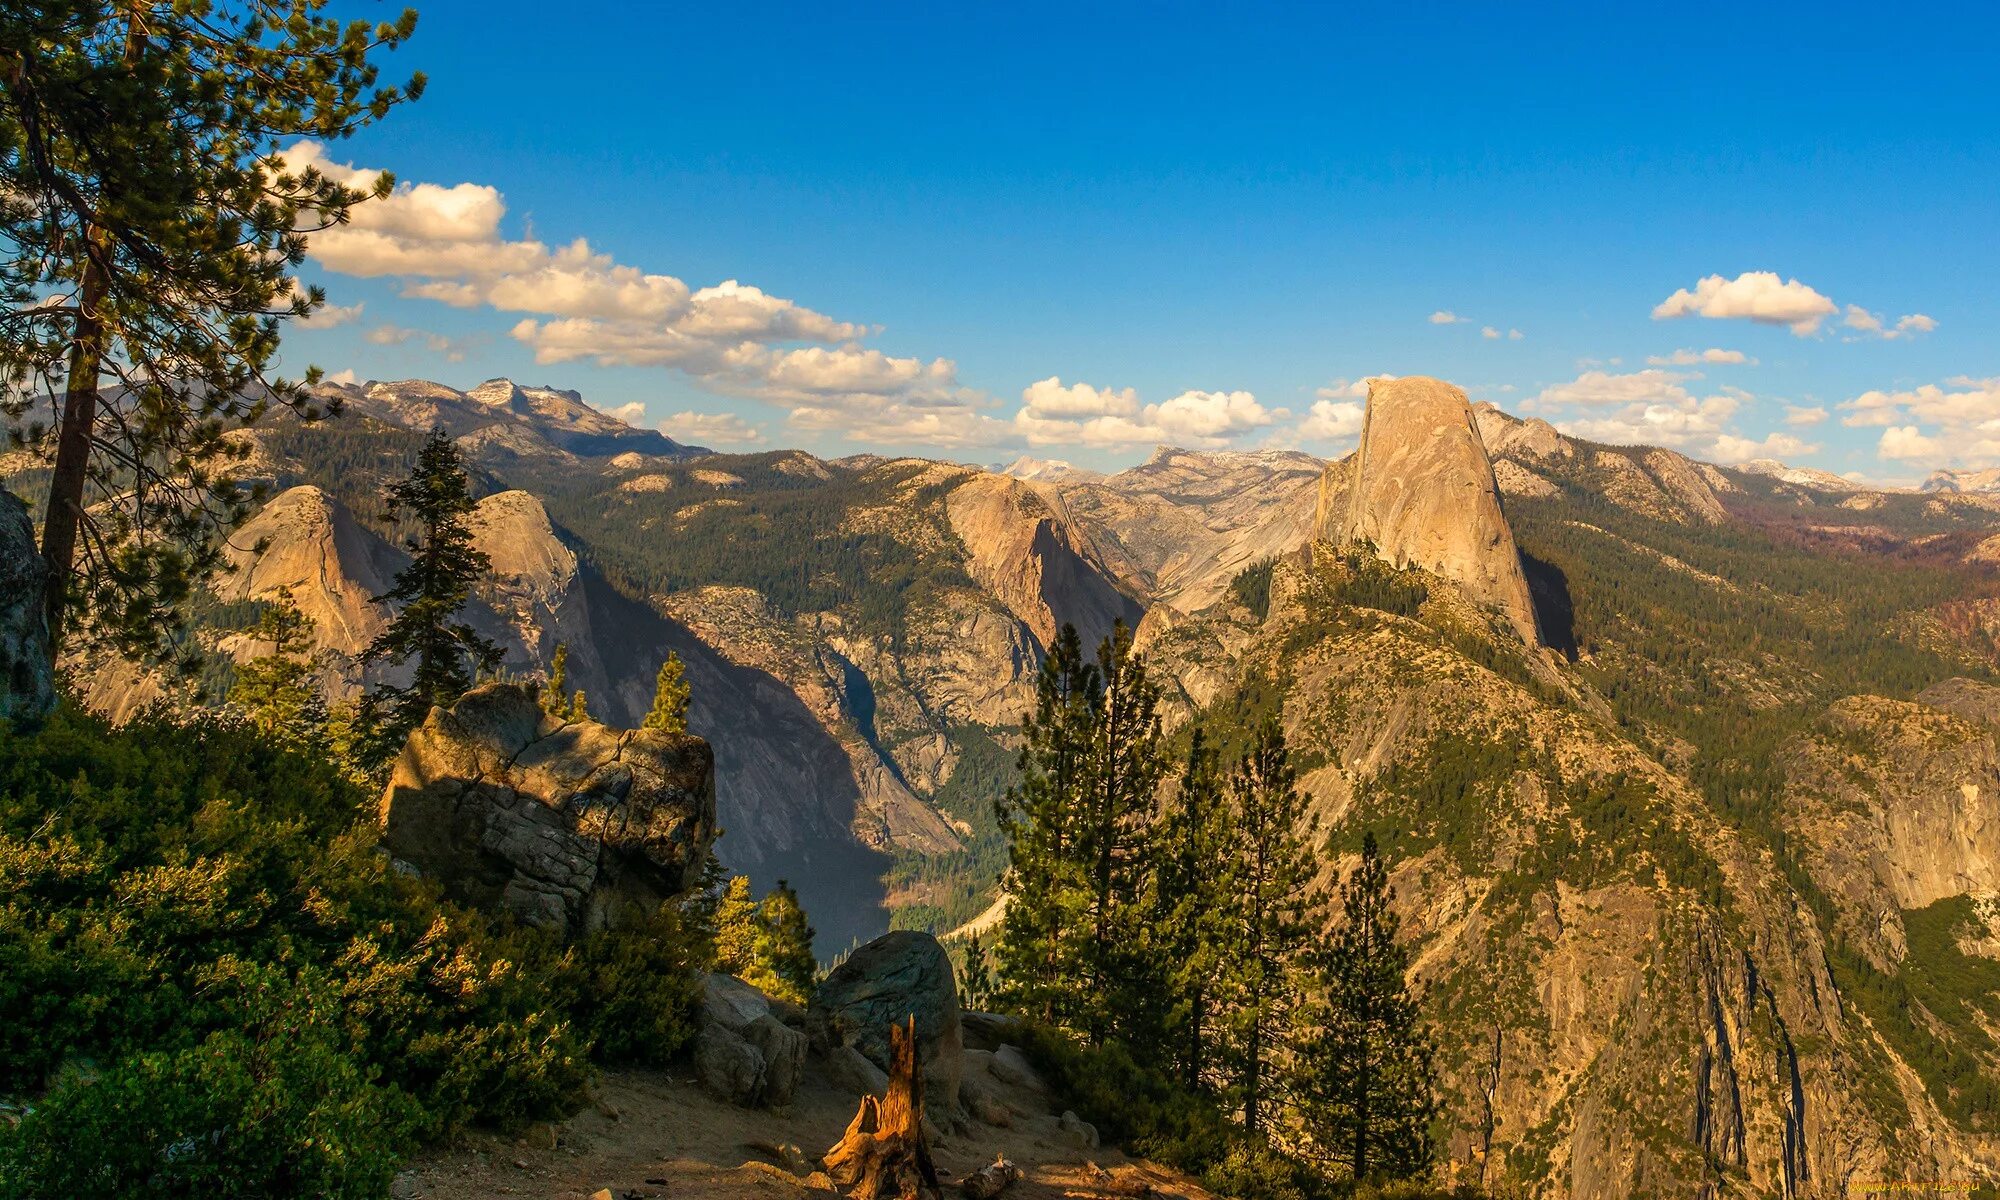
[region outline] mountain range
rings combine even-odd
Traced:
[[[799,888],[828,955],[893,923],[950,932],[992,919],[1005,852],[991,809],[1008,784],[1039,657],[1064,623],[1093,643],[1124,620],[1163,686],[1170,730],[1221,712],[1279,714],[1322,827],[1331,879],[1370,829],[1383,841],[1443,1054],[1449,1157],[1462,1179],[1537,1195],[1841,1195],[1878,1181],[1995,1177],[2000,1168],[2000,499],[1976,473],[1897,492],[1770,462],[1718,467],[1663,448],[1595,445],[1423,379],[1376,385],[1360,450],[1334,463],[1296,452],[1161,451],[1115,474],[1025,459],[996,470],[915,458],[713,453],[625,425],[567,392],[494,380],[466,392],[419,380],[338,387],[346,415],[313,429],[282,419],[254,429],[246,469],[274,485],[217,588],[216,644],[243,655],[245,614],[286,587],[313,620],[336,694],[363,684],[355,657],[387,620],[379,596],[404,559],[377,499],[433,423],[451,429],[475,466],[478,540],[494,563],[473,615],[519,674],[541,671],[560,642],[595,715],[636,724],[669,649],[688,663],[692,728],[715,744],[724,858],[764,886],[783,876]],[[146,695],[145,681],[107,671],[92,699],[114,709]]]

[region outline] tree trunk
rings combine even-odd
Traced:
[[[85,233],[92,250],[86,256],[81,282],[79,307],[67,375],[65,400],[44,523],[41,552],[49,568],[44,601],[52,651],[59,649],[71,576],[74,572],[80,527],[84,511],[92,435],[100,401],[99,387],[105,332],[100,313],[108,282],[97,254],[107,252],[103,235],[94,228]]]
[[[866,1095],[840,1141],[823,1156],[822,1164],[835,1183],[851,1188],[849,1195],[856,1200],[941,1200],[941,1187],[923,1136],[922,1083],[918,1071],[913,1016],[906,1026],[891,1026],[891,1057],[887,1092],[881,1101]]]

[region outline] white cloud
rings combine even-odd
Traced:
[[[660,431],[680,442],[701,445],[745,445],[764,441],[762,432],[736,413],[704,413],[687,411],[670,415],[658,425]]]
[[[634,401],[616,407],[608,408],[598,408],[599,412],[628,424],[637,424],[644,419],[646,411],[643,402]]]
[[[1921,313],[1902,316],[1891,325],[1885,324],[1884,318],[1857,305],[1849,304],[1846,309],[1843,325],[1855,331],[1859,337],[1874,337],[1886,340],[1895,340],[1933,331],[1938,323],[1932,318]]]
[[[1785,405],[1785,424],[1795,427],[1808,427],[1820,424],[1826,420],[1829,414],[1824,406],[1801,406]]]
[[[610,366],[654,366],[683,372],[717,392],[747,396],[794,410],[796,424],[834,430],[851,417],[858,428],[936,428],[940,421],[924,415],[935,408],[976,408],[988,398],[957,385],[955,365],[945,358],[898,357],[858,343],[880,331],[870,325],[841,321],[734,279],[696,290],[678,278],[617,262],[580,239],[554,247],[532,237],[511,240],[501,232],[508,208],[497,188],[468,182],[448,186],[427,183],[401,184],[387,197],[356,206],[352,223],[309,235],[309,255],[324,268],[350,276],[397,278],[403,295],[457,306],[526,314],[509,332],[544,364],[584,361]],[[357,186],[371,186],[376,172],[330,161],[323,146],[308,140],[285,152],[293,170],[310,166]],[[957,420],[959,433],[980,423]],[[408,341],[384,333],[376,342]]]
[[[368,330],[363,334],[364,340],[373,345],[390,346],[416,344],[441,355],[451,362],[463,362],[466,356],[465,343],[434,332],[400,326],[390,323],[383,323]]]
[[[2000,465],[2000,377],[1983,379],[1963,376],[1898,392],[1872,390],[1838,405],[1844,426],[1859,428],[1875,427],[1883,429],[1878,449],[1883,457],[1933,466],[1986,467]]]
[[[1761,458],[1790,459],[1816,453],[1822,448],[1816,443],[1809,443],[1791,434],[1774,431],[1761,440],[1753,440],[1730,434],[1717,435],[1709,452],[1716,462],[1734,464]]]
[[[1446,325],[1469,322],[1470,318],[1460,316],[1448,310],[1439,310],[1431,313],[1428,318],[1429,323],[1436,325]]]
[[[1502,339],[1518,341],[1524,336],[1519,329],[1509,329],[1504,332],[1493,326],[1482,326],[1481,337],[1487,340],[1498,340]]]
[[[1788,326],[1796,336],[1810,336],[1818,332],[1822,321],[1839,311],[1834,301],[1797,280],[1783,280],[1774,271],[1744,272],[1732,280],[1718,274],[1699,279],[1694,289],[1679,289],[1653,309],[1653,319],[1672,319],[1695,315],[1712,319],[1745,319],[1759,323]]]
[[[1944,447],[1935,439],[1925,435],[1914,425],[1886,427],[1881,436],[1878,449],[1881,456],[1892,460],[1934,463],[1944,458]]]
[[[1357,401],[1326,399],[1315,400],[1298,431],[1301,439],[1337,441],[1358,438],[1365,419],[1365,404]]]
[[[1756,361],[1740,351],[1716,348],[1703,350],[1679,349],[1668,355],[1648,357],[1646,361],[1650,366],[1732,365],[1749,364],[1754,365]]]
[[[348,324],[360,318],[365,308],[365,303],[358,303],[351,305],[324,304],[301,320],[301,323],[316,329],[326,329]]]
[[[1243,433],[1270,425],[1290,414],[1284,409],[1267,409],[1248,391],[1217,392],[1189,390],[1160,403],[1141,405],[1136,389],[1101,388],[1087,383],[1063,384],[1058,376],[1035,382],[1022,391],[1022,407],[1014,416],[1014,430],[1035,446],[1067,444],[1105,446],[1129,446],[1166,442],[1205,447],[1221,446]]]
[[[327,373],[323,376],[323,382],[335,385],[353,385],[359,382],[356,372],[350,368],[345,368],[338,371]]]
[[[1366,399],[1369,392],[1369,386],[1372,380],[1394,380],[1397,376],[1387,373],[1378,375],[1358,378],[1351,381],[1343,378],[1334,380],[1315,391],[1318,398],[1334,400],[1349,398]]]

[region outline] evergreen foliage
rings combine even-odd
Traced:
[[[1278,720],[1269,716],[1259,725],[1250,749],[1236,766],[1228,783],[1235,837],[1228,851],[1234,867],[1234,925],[1222,950],[1228,987],[1229,1044],[1223,1060],[1231,1092],[1242,1111],[1245,1130],[1253,1135],[1271,1133],[1274,1122],[1298,1100],[1292,1068],[1301,1046],[1310,957],[1318,939],[1327,898],[1315,884],[1317,821],[1305,809]]]
[[[580,690],[568,693],[566,667],[568,653],[566,644],[558,642],[554,649],[550,666],[539,699],[539,704],[543,712],[557,720],[569,722],[585,720],[588,716],[585,694]]]
[[[421,92],[421,75],[402,87],[379,86],[377,57],[412,35],[415,13],[379,24],[328,18],[323,0],[209,0],[167,5],[129,0],[53,0],[9,9],[0,36],[0,231],[13,253],[0,266],[0,382],[9,416],[29,418],[22,438],[52,461],[41,548],[53,568],[47,602],[52,631],[157,655],[174,648],[196,586],[220,561],[220,536],[247,517],[253,497],[225,469],[249,451],[224,433],[275,408],[318,417],[307,383],[268,375],[285,318],[305,318],[325,302],[321,289],[296,286],[308,234],[346,221],[355,205],[391,188],[386,175],[363,191],[281,154],[300,139],[342,139]]]
[[[271,651],[236,666],[227,702],[244,713],[258,730],[268,737],[298,746],[325,751],[328,712],[318,681],[322,660],[311,652],[313,621],[299,610],[288,587],[279,589],[274,599],[263,607],[258,623],[246,635],[269,646]]]
[[[563,1115],[581,1101],[590,1060],[660,1062],[687,1044],[707,950],[696,920],[671,905],[637,928],[592,935],[576,943],[443,903],[433,885],[400,876],[376,850],[369,795],[320,758],[230,715],[145,713],[120,728],[64,705],[33,735],[0,725],[0,1094],[37,1097],[33,1111],[13,1130],[0,1125],[0,1198],[77,1194],[242,1197],[294,1194],[383,1197],[395,1158],[416,1144],[476,1123],[504,1128]],[[102,1077],[74,1069],[94,1061]]]
[[[474,507],[459,450],[445,429],[437,427],[430,434],[409,477],[389,487],[385,497],[391,511],[416,526],[406,543],[413,560],[399,573],[390,591],[377,599],[398,605],[396,615],[364,652],[365,661],[414,664],[411,683],[406,688],[380,684],[369,696],[374,712],[393,746],[423,721],[433,706],[449,706],[472,685],[476,672],[493,670],[500,658],[500,649],[459,618],[477,579],[491,567],[489,557],[475,546],[466,519]]]
[[[1219,1062],[1228,992],[1223,980],[1228,940],[1240,921],[1236,855],[1232,853],[1236,825],[1226,797],[1220,760],[1197,726],[1173,798],[1166,804],[1154,836],[1154,873],[1148,893],[1147,949],[1166,970],[1163,995],[1170,998],[1161,1025],[1160,1057],[1183,1087],[1195,1092],[1210,1085]]]
[[[1359,864],[1341,887],[1342,919],[1313,963],[1315,982],[1299,1064],[1300,1115],[1313,1152],[1343,1166],[1351,1179],[1408,1179],[1427,1172],[1436,1154],[1430,1126],[1438,1111],[1434,1090],[1433,1044],[1406,983],[1409,951],[1397,942],[1400,920],[1390,908],[1395,896],[1372,833],[1364,835]]]
[[[802,1005],[809,1002],[816,987],[818,968],[812,945],[814,934],[795,890],[781,879],[761,901],[754,899],[749,878],[740,875],[731,877],[716,890],[713,912],[715,970],[735,976],[767,993]]]
[[[687,733],[687,717],[691,688],[684,676],[684,664],[675,652],[669,651],[658,672],[655,693],[651,707],[643,719],[641,727],[673,733]]]
[[[782,878],[758,905],[753,928],[751,971],[745,980],[769,994],[803,1006],[809,1004],[816,989],[818,966],[813,949],[814,934],[795,890]]]
[[[1081,948],[1089,877],[1081,842],[1083,793],[1104,686],[1096,667],[1085,659],[1076,629],[1066,624],[1045,658],[1037,678],[1036,707],[1024,723],[1018,783],[997,806],[999,824],[1010,845],[1010,861],[1004,885],[1011,899],[1002,918],[997,955],[1000,983],[998,999],[1009,1008],[1050,1024],[1078,1028],[1085,1016],[1075,984],[1081,969]]]

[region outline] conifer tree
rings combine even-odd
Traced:
[[[472,685],[476,672],[490,670],[499,662],[500,648],[457,617],[470,598],[472,585],[491,566],[488,556],[474,545],[466,519],[474,507],[460,453],[445,429],[437,426],[426,440],[410,478],[389,486],[386,497],[392,513],[413,522],[416,528],[407,544],[412,557],[388,593],[376,599],[400,606],[391,622],[363,653],[365,662],[414,663],[412,683],[400,689],[381,684],[372,694],[376,715],[393,745],[423,721],[433,706],[448,706]]]
[[[1235,825],[1232,852],[1236,898],[1234,935],[1227,949],[1231,1038],[1227,1062],[1247,1133],[1268,1136],[1273,1115],[1293,1100],[1291,1065],[1302,1041],[1300,1008],[1325,907],[1325,895],[1315,886],[1317,823],[1306,811],[1276,716],[1261,721],[1250,746],[1232,774],[1229,788]]]
[[[1088,882],[1079,959],[1081,994],[1088,999],[1084,1025],[1094,1042],[1116,1035],[1139,1044],[1157,1040],[1164,990],[1154,968],[1165,966],[1142,952],[1144,910],[1140,902],[1149,876],[1149,832],[1164,769],[1157,704],[1158,688],[1147,676],[1142,660],[1133,652],[1131,631],[1119,620],[1098,650],[1098,674],[1102,686],[1079,794],[1082,809],[1077,827],[1076,852]]]
[[[1234,831],[1219,760],[1200,727],[1195,729],[1174,797],[1166,805],[1154,837],[1154,873],[1149,892],[1147,934],[1150,955],[1166,968],[1161,990],[1166,999],[1159,1056],[1190,1091],[1204,1087],[1217,1055],[1225,993],[1219,982],[1238,914],[1232,839]]]
[[[1434,1045],[1406,982],[1409,952],[1396,941],[1400,922],[1391,907],[1394,895],[1372,831],[1364,835],[1360,863],[1341,888],[1342,921],[1316,959],[1319,1000],[1312,1013],[1315,1031],[1301,1060],[1304,1125],[1316,1152],[1345,1166],[1355,1180],[1412,1178],[1428,1170],[1436,1153],[1430,1125],[1437,1113],[1433,1065]]]
[[[957,974],[957,987],[962,1008],[983,1012],[991,1001],[994,989],[993,973],[988,954],[979,936],[973,933],[967,940],[964,961]]]
[[[656,691],[651,708],[642,721],[642,728],[655,729],[673,733],[685,733],[687,729],[687,711],[692,690],[684,677],[684,664],[675,652],[669,651],[659,670],[656,680]]]
[[[1102,700],[1102,684],[1096,668],[1085,659],[1075,628],[1065,624],[1037,676],[1036,707],[1024,723],[1018,782],[996,806],[999,827],[1009,841],[1009,868],[1003,882],[1008,898],[996,949],[999,983],[996,999],[1008,1009],[1052,1024],[1065,1023],[1080,1010],[1076,987],[1089,883],[1080,855],[1079,822],[1097,712]]]
[[[327,710],[316,676],[322,661],[311,652],[313,621],[299,610],[288,587],[279,589],[247,636],[257,642],[270,644],[270,652],[237,666],[227,701],[242,712],[264,733],[297,745],[318,746],[326,739]]]
[[[715,905],[713,921],[716,971],[742,977],[750,973],[755,963],[755,949],[757,905],[753,897],[748,877],[737,875],[730,878],[721,889]]]
[[[795,890],[782,878],[758,905],[753,925],[751,962],[746,980],[766,993],[802,1005],[809,1004],[815,991],[818,966],[813,950],[814,933]]]
[[[283,318],[305,317],[325,302],[320,288],[300,289],[294,275],[311,233],[345,221],[356,203],[391,190],[387,175],[363,191],[313,169],[291,166],[282,152],[302,138],[344,138],[422,91],[421,75],[402,88],[378,86],[377,52],[398,46],[414,31],[415,13],[381,25],[326,17],[324,0],[48,0],[8,8],[0,30],[0,233],[10,251],[0,265],[0,408],[27,421],[23,441],[48,456],[51,473],[40,549],[51,567],[45,600],[51,633],[101,638],[130,653],[162,654],[177,641],[195,585],[219,564],[221,535],[246,518],[253,497],[224,470],[250,448],[224,435],[275,406],[316,418],[310,383],[268,376]]]
[[[539,700],[542,711],[560,721],[580,721],[588,718],[586,694],[580,689],[571,694],[567,690],[567,644],[558,642],[554,649],[550,667]]]

